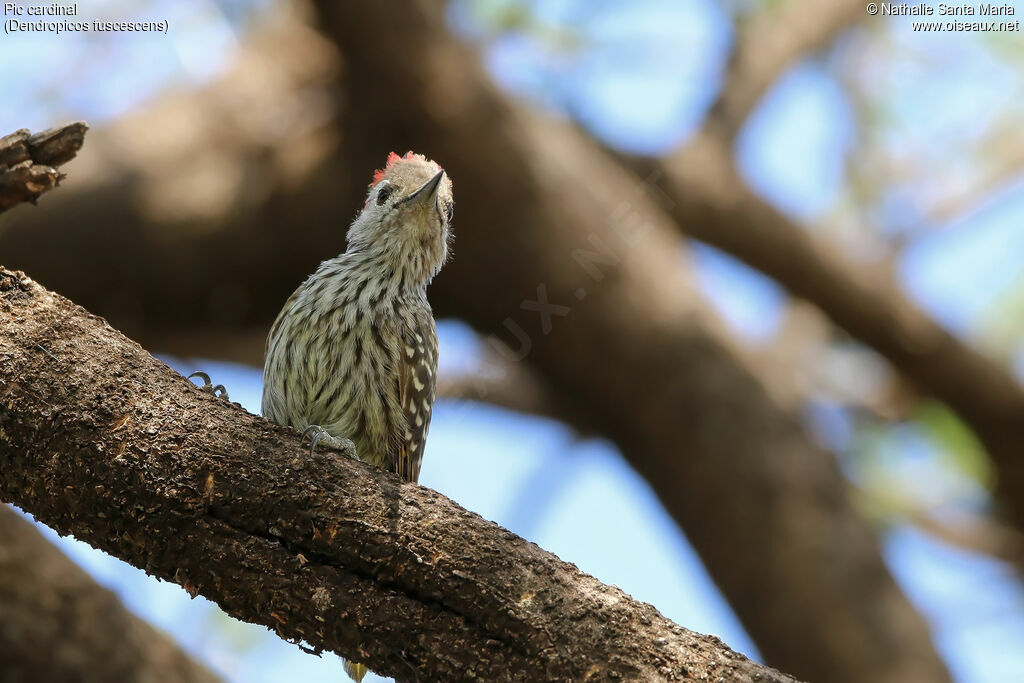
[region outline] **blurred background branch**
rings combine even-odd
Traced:
[[[1024,389],[1010,370],[950,334],[901,294],[894,273],[883,265],[872,268],[857,267],[842,256],[837,246],[823,243],[749,190],[739,177],[725,142],[701,136],[676,156],[650,167],[665,177],[664,191],[677,205],[678,224],[685,233],[725,251],[776,280],[792,293],[817,305],[839,327],[889,360],[893,366],[920,390],[946,402],[980,437],[1000,474],[998,481],[1001,495],[1014,511],[1015,524],[1024,527],[1024,463],[1019,456],[1024,452]]]
[[[805,0],[795,0],[786,2],[765,2],[737,16],[732,49],[722,86],[709,112],[705,126],[707,131],[729,146],[763,96],[782,75],[799,60],[826,48],[854,23],[865,18],[864,3],[853,0],[833,0],[827,3],[817,3]]]
[[[90,576],[56,548],[28,521],[6,506],[0,506],[0,608],[4,616],[0,631],[0,660],[3,664],[3,679],[10,681],[149,681],[153,683],[213,683],[220,679],[180,650],[173,640],[128,611],[113,593],[95,583]]]

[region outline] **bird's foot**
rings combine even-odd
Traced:
[[[226,401],[231,402],[226,388],[221,384],[213,385],[208,374],[204,372],[198,371],[189,375],[187,379],[200,378],[205,383],[197,388],[216,397],[224,399]]]
[[[358,459],[354,444],[350,439],[334,437],[327,432],[322,426],[316,425],[308,425],[302,433],[302,439],[310,438],[310,444],[309,455],[312,456],[318,444],[321,444],[331,449],[339,451],[343,454],[354,459]]]

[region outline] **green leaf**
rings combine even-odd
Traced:
[[[982,444],[972,431],[955,413],[942,403],[935,401],[922,401],[915,412],[913,419],[919,426],[923,434],[937,445],[945,462],[967,477],[990,489],[993,482],[993,473],[991,463]]]

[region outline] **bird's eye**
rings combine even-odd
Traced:
[[[378,206],[383,205],[392,194],[394,190],[391,186],[385,184],[378,192],[376,202]]]
[[[450,224],[453,218],[454,212],[454,202],[449,202],[447,208],[446,216],[447,218],[447,222]]]

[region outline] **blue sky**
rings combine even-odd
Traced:
[[[443,402],[436,409],[421,481],[647,602],[687,628],[720,636],[735,649],[757,658],[758,652],[706,574],[697,557],[647,486],[605,440],[579,440],[561,425],[477,405]],[[563,0],[532,4],[540,31],[495,38],[484,54],[499,84],[542,107],[577,119],[614,147],[651,154],[670,149],[695,129],[714,95],[730,42],[729,21],[716,2],[644,0],[628,5]],[[237,27],[250,10],[269,3],[156,0],[131,9],[137,18],[171,18],[171,36],[96,38],[37,36],[0,37],[0,88],[7,94],[0,110],[0,132],[82,118],[97,126],[169,86],[186,87],[212,77],[244,38]],[[927,159],[937,178],[958,177],[965,163],[958,143],[984,134],[993,112],[1020,98],[1020,79],[976,39],[961,35],[921,36],[897,20],[882,28],[904,56],[872,75],[887,97],[883,132],[892,148]],[[907,594],[928,618],[937,644],[959,682],[1023,681],[1024,596],[1016,576],[999,563],[948,547],[913,529],[895,525],[883,535],[884,556]],[[741,170],[754,188],[781,209],[818,229],[843,195],[848,154],[858,142],[855,113],[830,59],[811,59],[792,68],[761,103],[736,143]],[[1007,183],[970,213],[924,231],[898,260],[898,275],[912,298],[953,331],[972,341],[988,304],[1024,275],[1024,186],[1018,178]],[[337,658],[308,656],[262,629],[228,620],[203,599],[192,600],[177,586],[157,582],[83,544],[64,539],[61,546],[137,612],[175,635],[188,649],[233,680],[343,680]],[[788,302],[785,293],[769,280],[712,248],[694,248],[702,289],[737,333],[754,344],[770,339]],[[179,371],[207,370],[251,411],[258,412],[260,378],[258,370],[200,360],[166,359]],[[934,473],[937,456],[922,440],[903,439],[894,447],[893,470],[912,467],[907,486],[923,471]],[[456,2],[451,12],[453,27],[475,40],[487,36],[472,8],[501,9],[511,2]],[[450,321],[441,326],[442,358],[465,359],[477,350],[463,326]],[[833,405],[810,411],[825,440],[841,445],[851,422]],[[910,210],[899,187],[874,215],[883,223],[900,224]],[[126,19],[124,4],[104,0],[91,6]]]

